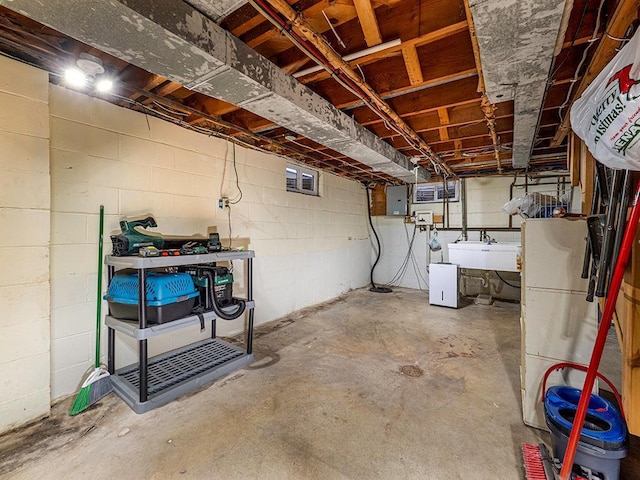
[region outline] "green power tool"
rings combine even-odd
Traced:
[[[166,236],[159,233],[147,230],[149,228],[154,228],[158,226],[152,215],[143,217],[119,221],[121,233],[116,235],[111,235],[112,246],[113,248],[112,254],[115,256],[137,255],[140,248],[147,247],[154,247],[160,250],[169,249],[180,249],[187,244],[192,250],[197,247],[198,251],[189,252],[191,253],[200,253],[202,248],[210,252],[221,251],[218,233],[210,234],[209,238],[204,237],[184,236]]]

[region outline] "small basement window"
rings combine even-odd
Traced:
[[[414,203],[429,203],[442,202],[446,197],[451,202],[459,201],[459,181],[448,181],[445,188],[444,182],[423,184],[417,185],[414,189]]]
[[[311,195],[318,195],[318,172],[297,165],[287,164],[286,171],[286,187],[287,191],[301,193]]]

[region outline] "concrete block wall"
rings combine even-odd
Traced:
[[[486,227],[490,236],[498,241],[520,242],[520,232],[492,232],[491,228],[509,227],[509,216],[502,211],[502,207],[509,199],[509,187],[512,181],[512,177],[467,178],[467,197],[468,227]],[[382,257],[376,269],[374,280],[383,283],[390,281],[401,269],[409,248],[409,243],[413,235],[413,224],[405,224],[403,218],[387,216],[377,216],[373,219],[382,243]],[[460,236],[461,230],[439,231],[438,238],[443,250],[436,252],[429,252],[427,245],[429,234],[418,230],[415,235],[413,250],[415,262],[410,261],[399,285],[410,288],[427,288],[428,278],[427,265],[431,262],[449,261],[447,244],[456,241]],[[460,228],[462,224],[462,202],[449,202],[449,222],[451,228]],[[438,203],[412,204],[411,211],[432,211],[436,214],[442,214],[442,204]],[[506,297],[517,299],[520,293],[511,288]],[[479,240],[479,232],[469,232],[469,240]],[[516,215],[513,219],[513,226],[518,227],[523,219]]]
[[[223,140],[192,132],[153,117],[130,111],[58,86],[51,86],[51,191],[52,389],[52,399],[72,393],[92,361],[95,325],[98,217],[99,205],[104,204],[106,213],[105,232],[117,231],[121,217],[153,213],[158,223],[158,231],[167,234],[206,234],[208,226],[216,226],[225,247],[229,237],[229,211],[218,209],[218,199],[223,195],[233,200],[242,199],[231,207],[231,237],[250,238],[249,248],[255,250],[254,273],[254,295],[257,305],[255,319],[258,324],[277,318],[304,307],[330,299],[350,289],[366,285],[370,258],[370,245],[367,228],[365,191],[358,184],[324,172],[320,175],[321,196],[315,197],[285,191],[285,159],[232,145]],[[152,355],[207,336],[195,328],[152,339],[148,347]],[[137,343],[117,334],[116,364],[122,366],[137,361]],[[218,321],[218,334],[223,335],[243,331],[244,322],[242,318],[232,322]],[[244,280],[243,261],[234,264],[236,280]],[[110,252],[110,241],[107,234],[105,241],[105,252]],[[103,334],[103,362],[105,358],[106,340]]]
[[[0,56],[0,432],[48,414],[50,405],[49,254],[49,241],[50,231],[48,77],[46,73]]]

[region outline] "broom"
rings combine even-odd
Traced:
[[[82,384],[69,413],[72,416],[84,411],[100,399],[112,391],[111,379],[109,377],[109,373],[104,366],[100,364],[100,343],[101,321],[102,285],[102,269],[104,214],[104,207],[100,205],[99,232],[98,267],[97,296],[96,333],[96,346],[95,367]]]

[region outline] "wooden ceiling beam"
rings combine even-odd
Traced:
[[[441,127],[438,127],[440,138],[442,141],[449,140],[449,133],[447,127],[450,123],[448,112],[446,108],[440,108],[437,110],[440,123]]]
[[[357,18],[357,13],[354,7],[353,2],[340,0],[321,0],[310,7],[303,9],[301,13],[304,17],[309,18],[320,14],[322,10],[330,9],[333,6],[348,8],[350,7],[354,12],[348,16],[341,15],[338,25]],[[266,19],[261,14],[256,14],[255,16],[235,27],[229,29],[234,36],[239,37],[247,33],[265,23]],[[392,6],[401,0],[374,0],[371,2],[374,9],[383,6]],[[274,36],[280,34],[276,30],[272,30]],[[328,24],[323,32],[329,30]],[[292,1],[288,2],[293,4],[298,2]]]
[[[231,106],[225,113],[241,117],[249,117],[247,124],[250,129],[263,133],[268,130],[277,128],[276,124],[251,113],[236,107]],[[479,110],[480,99],[467,100],[445,104],[442,108],[437,106],[429,109],[413,112],[409,112],[400,116],[403,118],[410,118],[414,116],[428,114],[432,112],[437,112],[438,108],[454,109],[457,107],[465,107],[473,105],[477,105]],[[359,122],[364,126],[382,125],[383,121],[376,116],[372,120]],[[390,92],[382,92],[381,98],[388,98],[392,95],[396,99],[401,97],[398,90]],[[430,81],[424,82],[423,86],[429,86],[434,83],[438,86],[445,81],[446,77]],[[341,104],[336,106],[337,108],[346,109],[354,106],[354,101],[347,104]],[[415,91],[412,86],[405,89],[398,89],[411,92]],[[470,71],[464,71],[461,76],[465,78]],[[229,121],[233,121],[233,118],[227,117]],[[357,106],[361,103],[357,101]],[[457,122],[461,124],[467,122]]]
[[[331,30],[331,26],[336,27],[358,18],[357,10],[353,2],[339,2],[328,0],[323,0],[302,11],[302,15],[317,32],[321,33],[325,33]],[[274,40],[283,38],[278,30],[270,26],[269,28],[252,38],[247,39],[246,44],[253,48],[257,48],[266,43]],[[283,52],[291,47],[291,42],[287,40],[287,42],[270,49],[271,55],[275,55]],[[323,12],[331,19],[334,19],[335,22],[329,25],[324,17]],[[374,2],[375,7],[379,6],[381,2]]]
[[[424,34],[418,37],[404,41],[399,44],[358,58],[348,62],[350,66],[354,67],[358,65],[363,66],[396,55],[402,54],[403,49],[411,47],[415,48],[435,42],[460,33],[466,31],[468,27],[466,21],[462,21]],[[324,80],[330,77],[330,73],[325,70],[321,70],[304,76],[299,78],[302,83],[308,84]]]
[[[469,0],[464,0],[465,14],[466,14],[476,67],[478,71],[478,84],[477,91],[482,94],[481,108],[486,120],[487,127],[491,136],[496,160],[498,173],[502,173],[499,145],[499,141],[497,137],[495,126],[495,112],[496,108],[488,99],[484,82],[479,47],[470,7]]]
[[[142,88],[142,90],[146,91],[150,91],[157,87],[168,80],[160,75],[151,74]],[[130,97],[133,101],[139,98],[144,95],[138,92],[134,92]]]
[[[407,72],[411,85],[414,86],[419,85],[424,83],[424,79],[417,51],[415,45],[407,45],[402,48],[402,53]]]
[[[443,76],[435,78],[428,79],[417,85],[408,85],[408,86],[386,91],[380,94],[385,99],[393,99],[421,91],[427,88],[431,88],[438,87],[444,84],[453,83],[470,77],[475,76],[476,72],[475,68],[473,69],[468,69]],[[349,109],[360,108],[363,103],[360,101],[351,101],[337,104],[335,108],[344,109]],[[448,108],[454,104],[447,104],[446,107]],[[434,108],[437,110],[438,106]]]
[[[354,0],[354,4],[360,24],[362,28],[367,46],[371,47],[382,43],[382,39],[378,23],[371,0]]]
[[[638,2],[635,0],[621,0],[610,18],[609,22],[606,26],[607,35],[600,40],[590,63],[578,86],[578,88],[574,90],[562,122],[555,135],[552,141],[552,146],[559,146],[571,129],[570,122],[570,109],[574,102],[584,91],[616,53],[616,49],[619,45],[619,42],[609,37],[618,38],[623,37],[628,27],[634,19],[638,18]]]

